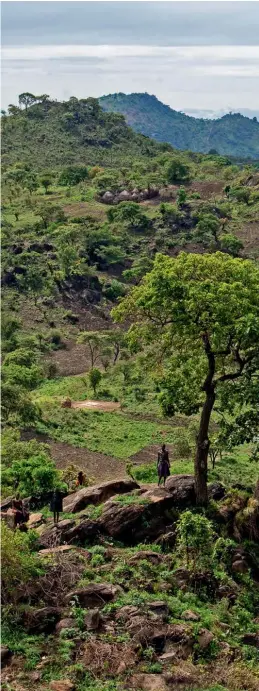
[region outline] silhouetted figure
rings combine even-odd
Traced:
[[[54,523],[57,524],[59,520],[59,513],[63,511],[63,496],[61,491],[57,488],[55,488],[52,495],[51,504],[50,508],[54,515]]]
[[[170,468],[169,455],[167,450],[165,446],[165,444],[163,444],[158,454],[157,466],[158,474],[158,484],[159,486],[161,482],[163,479],[165,485],[166,478],[171,475],[170,474]]]
[[[79,471],[76,484],[77,487],[82,487],[85,483],[85,477],[82,471]]]
[[[29,517],[29,513],[25,507],[23,501],[20,497],[18,493],[15,498],[12,502],[12,507],[14,515],[14,528],[18,527],[20,528],[28,521]]]

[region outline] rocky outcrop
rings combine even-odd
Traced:
[[[70,529],[75,525],[75,521],[71,519],[64,519],[57,524],[49,527],[41,526],[37,529],[39,535],[39,539],[40,547],[45,548],[51,548],[56,547],[63,543],[67,541],[67,535]]]
[[[93,521],[90,519],[84,519],[69,529],[66,533],[66,541],[73,544],[74,543],[82,545],[85,545],[85,543],[93,543],[98,540],[100,533],[100,527],[98,521]]]
[[[107,503],[99,520],[100,529],[106,534],[114,538],[119,539],[127,544],[136,544],[147,538],[154,538],[166,531],[166,526],[169,520],[166,514],[167,510],[171,508],[173,501],[172,496],[166,490],[160,489],[146,491],[141,496],[141,503],[122,504],[115,501]]]
[[[41,608],[27,607],[23,614],[23,625],[26,630],[30,633],[43,633],[48,634],[52,633],[55,629],[57,623],[62,617],[62,609],[58,607],[45,607]]]
[[[121,588],[108,583],[96,583],[94,582],[89,584],[84,588],[76,589],[67,594],[65,600],[68,604],[72,601],[76,601],[81,607],[90,608],[100,608],[104,606],[107,602],[113,601],[117,596],[123,592]]]
[[[81,489],[81,490],[69,495],[64,499],[63,506],[63,510],[69,513],[76,513],[81,511],[89,505],[97,505],[105,502],[113,496],[117,494],[123,494],[139,488],[139,486],[135,481],[128,479],[120,479]]]
[[[194,477],[191,475],[171,475],[166,481],[166,489],[172,496],[174,498],[175,506],[182,508],[195,504],[195,490]]]

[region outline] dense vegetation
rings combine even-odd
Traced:
[[[189,149],[193,151],[209,152],[212,148],[221,154],[237,157],[259,159],[259,124],[256,118],[252,120],[238,113],[230,113],[216,120],[198,119],[174,110],[160,102],[155,96],[144,93],[133,93],[128,95],[120,93],[100,97],[99,101],[105,111],[124,114],[127,122],[135,131],[153,138],[160,142],[168,142],[177,149]]]
[[[26,534],[2,524],[3,642],[10,660],[3,672],[3,691],[36,688],[40,691],[154,691],[258,691],[259,524],[258,465],[258,277],[259,177],[255,166],[236,165],[224,155],[176,151],[132,132],[121,116],[104,113],[94,98],[57,103],[44,95],[21,94],[18,110],[12,105],[3,117],[2,224],[2,502],[18,493],[23,498],[31,497],[31,509],[41,511]],[[55,487],[71,493],[79,469],[84,470],[87,485],[129,477],[133,491],[114,489],[109,501],[92,496],[79,511],[70,506],[76,495],[71,494],[59,529],[54,528],[48,500]],[[182,476],[176,495],[157,489],[157,451],[162,441],[169,446],[172,478]],[[38,553],[69,542],[72,550]],[[83,407],[86,401],[97,400],[100,410]]]

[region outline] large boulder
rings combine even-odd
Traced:
[[[185,475],[171,475],[166,481],[166,489],[171,495],[174,499],[174,505],[180,508],[184,508],[191,505],[195,504],[196,499],[195,496],[195,488],[194,477],[191,475]]]
[[[69,513],[75,513],[83,510],[89,505],[97,505],[105,502],[113,496],[117,494],[123,494],[139,488],[139,486],[135,481],[128,479],[119,479],[82,489],[66,497],[63,502],[63,510]]]
[[[166,526],[169,520],[167,516],[167,512],[171,507],[173,503],[172,496],[166,490],[160,489],[145,492],[141,496],[141,504],[139,500],[135,503],[125,504],[115,501],[107,503],[99,520],[99,523],[101,531],[113,538],[119,539],[127,544],[136,544],[148,538],[153,539],[157,537],[166,530]]]
[[[48,634],[52,633],[55,629],[57,622],[61,619],[62,615],[62,609],[58,607],[41,607],[43,608],[28,607],[23,614],[23,626],[28,632],[33,634],[44,633]]]
[[[40,526],[37,530],[39,535],[39,539],[40,547],[45,548],[49,548],[56,547],[63,543],[67,541],[66,537],[69,530],[75,525],[75,521],[71,519],[65,519],[56,524],[45,528],[45,526]]]
[[[98,522],[90,519],[83,519],[80,523],[73,526],[66,533],[66,540],[69,544],[74,543],[82,545],[86,543],[94,543],[98,539],[100,532],[100,528]]]
[[[99,608],[103,607],[106,603],[114,600],[118,595],[122,593],[122,589],[118,586],[113,585],[109,583],[96,583],[94,582],[89,584],[85,588],[76,589],[72,591],[66,595],[65,600],[68,604],[69,603],[74,600],[79,603],[80,606],[86,608]]]
[[[135,689],[138,691],[168,691],[169,687],[164,676],[160,674],[148,674],[138,673],[131,677],[129,681],[130,686],[128,687],[131,689]]]
[[[221,500],[225,495],[226,490],[225,489],[224,485],[220,482],[213,482],[215,483],[211,483],[208,487],[208,493],[209,499],[213,499],[215,501]]]

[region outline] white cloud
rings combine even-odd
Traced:
[[[200,59],[209,59],[226,60],[239,58],[246,60],[259,59],[259,46],[230,46],[226,45],[206,46],[188,46],[184,47],[168,46],[142,45],[120,45],[114,44],[112,45],[46,45],[24,46],[11,46],[2,48],[2,56],[3,60],[33,60],[75,58],[103,58],[105,59],[115,57],[172,57],[185,60]]]

